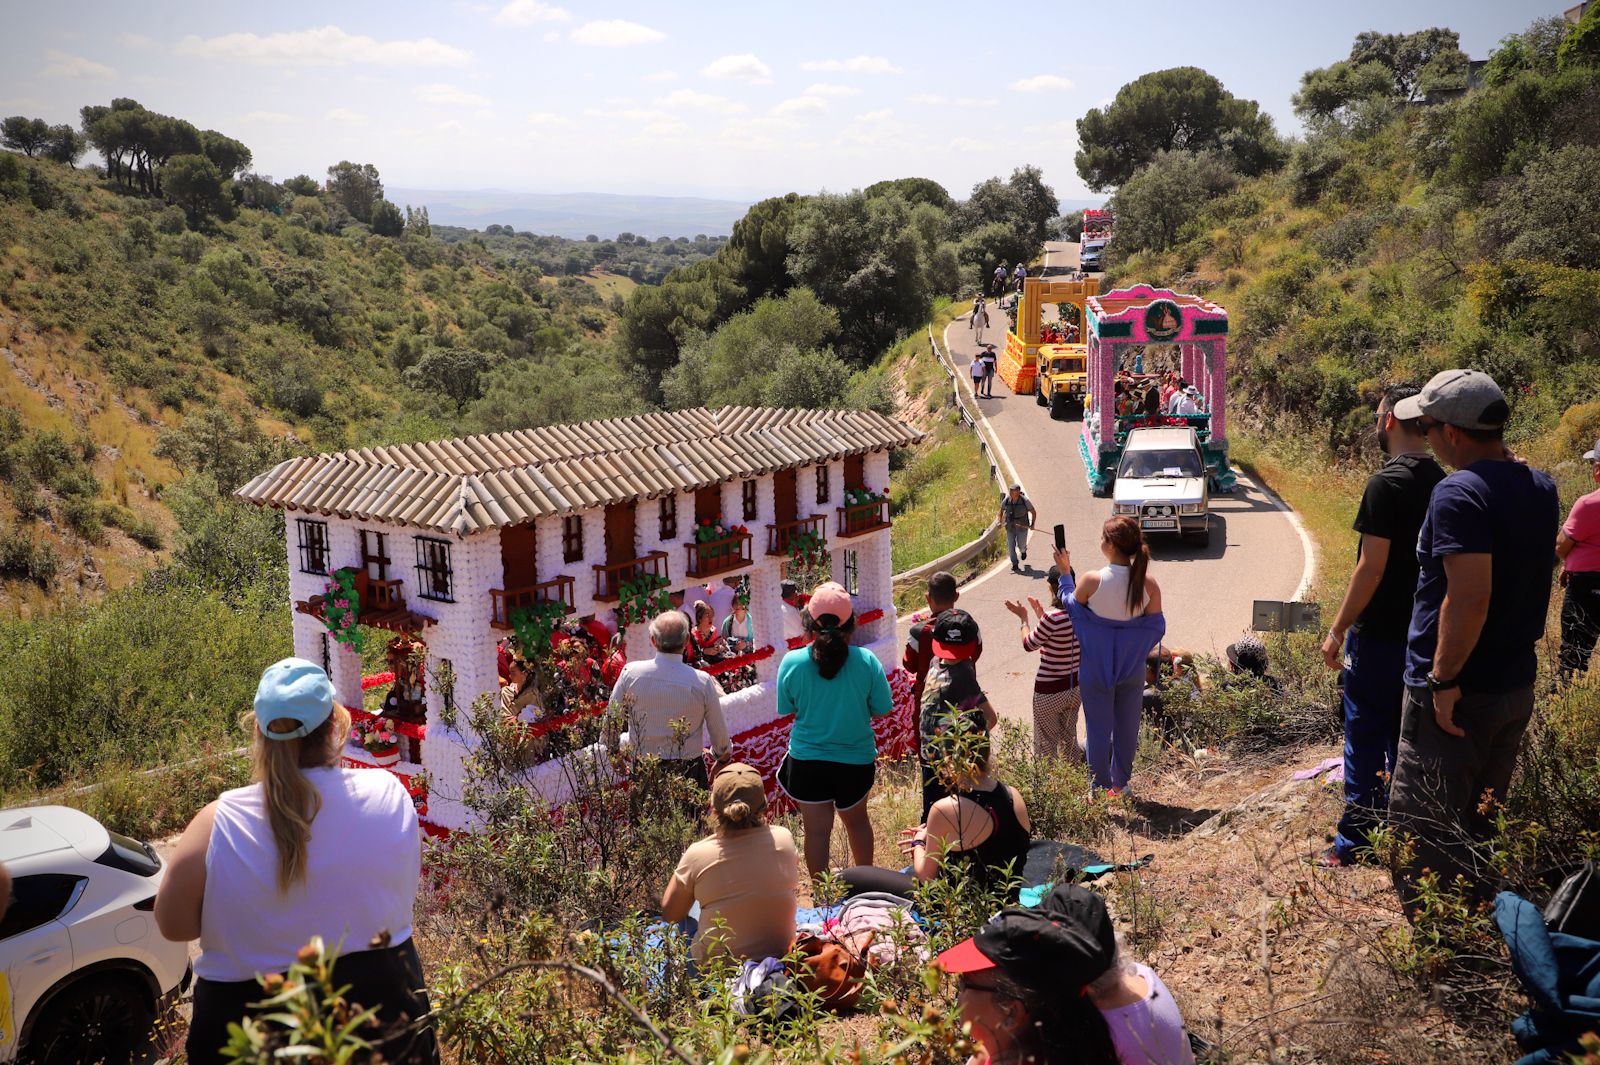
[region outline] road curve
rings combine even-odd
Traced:
[[[962,590],[961,605],[975,616],[985,636],[985,648],[980,675],[993,703],[1004,716],[1027,720],[1031,712],[1031,689],[1038,656],[1021,651],[1018,622],[1005,608],[1005,601],[1047,596],[1043,575],[1051,564],[1052,526],[1062,523],[1075,567],[1080,573],[1104,564],[1098,547],[1100,526],[1110,514],[1111,501],[1092,496],[1078,447],[1079,421],[1053,421],[1031,396],[1015,396],[997,379],[994,398],[977,400],[1039,512],[1024,573],[1012,574],[1004,560]],[[1168,645],[1218,654],[1250,624],[1254,599],[1291,599],[1300,587],[1307,560],[1305,540],[1280,506],[1251,479],[1241,474],[1235,494],[1213,497],[1211,545],[1202,549],[1159,538],[1153,542],[1151,573],[1161,584],[1168,623]],[[980,348],[965,316],[946,329],[943,340],[962,372],[962,388],[967,389],[965,369]],[[1004,315],[992,312],[987,340],[1003,340]],[[1075,265],[1077,246],[1071,245],[1071,261],[1063,262],[1052,255],[1046,264]]]

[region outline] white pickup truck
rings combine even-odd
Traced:
[[[1190,428],[1143,427],[1129,430],[1118,467],[1113,489],[1113,514],[1135,517],[1145,533],[1168,533],[1191,539],[1200,546],[1209,545],[1209,474],[1194,431]]]

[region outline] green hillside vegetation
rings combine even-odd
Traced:
[[[476,242],[489,249],[501,263],[517,266],[530,265],[549,276],[582,276],[595,272],[623,277],[637,284],[657,284],[673,270],[711,256],[727,241],[725,237],[660,237],[653,240],[628,232],[619,233],[615,239],[601,239],[595,235],[582,240],[517,231],[510,225],[489,224],[483,231],[440,225],[431,226],[433,235],[446,244]]]

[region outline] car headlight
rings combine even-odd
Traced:
[[[1179,510],[1180,514],[1191,515],[1204,513],[1206,507],[1203,503],[1194,503],[1190,504],[1181,504]]]
[[[1115,515],[1138,515],[1139,508],[1137,504],[1126,504],[1118,503],[1114,504],[1113,511]]]

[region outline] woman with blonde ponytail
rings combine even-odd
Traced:
[[[349,712],[335,703],[333,686],[320,666],[294,657],[273,664],[263,674],[247,724],[253,734],[254,784],[226,792],[195,816],[173,852],[155,902],[154,918],[166,939],[201,942],[186,1053],[191,1065],[221,1061],[229,1024],[261,1012],[250,1007],[263,998],[259,977],[285,971],[314,936],[340,951],[333,984],[351,986],[347,999],[377,1010],[376,1028],[362,1035],[379,1046],[386,1062],[437,1063],[439,1054],[431,1027],[409,1025],[429,1013],[420,960],[411,937],[413,908],[420,877],[421,835],[410,794],[392,774],[381,770],[339,768],[350,725]]]
[[[1058,550],[1055,564],[1064,575],[1059,588],[1062,605],[1070,614],[1081,645],[1080,686],[1086,735],[1085,749],[1095,786],[1112,794],[1121,793],[1130,778],[1139,735],[1146,657],[1166,633],[1160,587],[1148,574],[1149,551],[1138,522],[1127,515],[1107,519],[1102,530],[1101,549],[1108,565],[1085,575],[1075,586],[1070,576],[1070,553]]]
[[[661,916],[693,933],[691,952],[697,966],[714,953],[725,953],[740,961],[785,956],[794,940],[799,858],[794,838],[787,828],[767,825],[765,785],[758,771],[745,763],[732,763],[719,770],[710,784],[713,834],[690,845],[668,882],[661,901]],[[701,907],[697,922],[688,917],[695,902]]]

